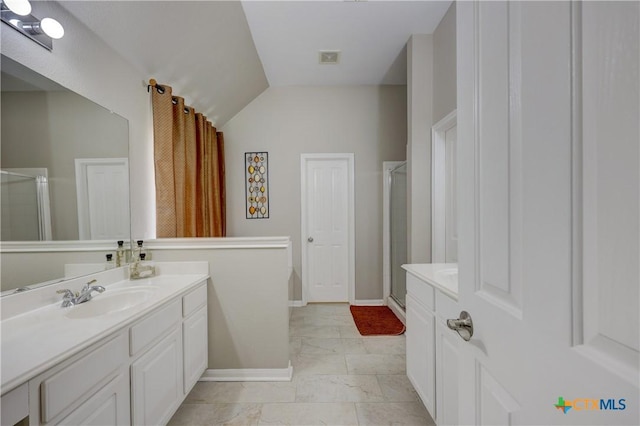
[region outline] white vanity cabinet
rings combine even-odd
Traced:
[[[184,393],[187,394],[206,370],[208,363],[208,334],[207,295],[206,286],[201,286],[184,297],[182,308],[184,320],[182,327],[184,343],[184,370],[183,374],[184,378]]]
[[[207,306],[206,279],[190,286],[189,292],[176,294],[143,316],[125,323],[86,348],[56,363],[24,384],[2,395],[2,425],[12,425],[28,415],[30,425],[161,425],[167,423],[206,368],[208,359]]]
[[[435,321],[433,288],[425,285],[411,275],[407,273],[406,322],[406,365],[407,375],[428,411],[433,415],[435,411],[435,381]]]
[[[103,415],[117,420],[116,424],[129,424],[129,411],[126,407],[129,397],[129,387],[117,386],[118,376],[126,377],[129,358],[128,349],[128,340],[126,331],[120,331],[39,375],[29,381],[30,425],[66,424],[72,425],[86,419],[94,408],[102,407]]]
[[[455,331],[449,329],[446,324],[446,319],[459,317],[458,302],[443,292],[436,286],[407,272],[406,328],[407,375],[431,415],[438,425],[458,425],[457,413],[458,409],[458,385],[457,381],[458,357],[458,346],[460,338]]]

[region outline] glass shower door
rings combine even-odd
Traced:
[[[406,302],[406,280],[405,271],[400,267],[407,262],[407,167],[405,163],[390,171],[390,236],[391,284],[390,289],[391,297],[404,309]]]

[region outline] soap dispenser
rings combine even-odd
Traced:
[[[113,269],[117,266],[115,266],[115,262],[113,258],[113,254],[109,253],[110,254],[106,254],[106,259],[105,270],[108,270]]]
[[[120,267],[125,265],[127,260],[126,259],[126,252],[124,248],[124,241],[120,240],[118,241],[117,242],[118,246],[116,252],[116,256],[115,263],[116,267]]]
[[[149,256],[149,255],[143,246],[143,240],[138,240],[136,241],[137,245],[134,249],[133,254],[133,261],[139,260],[143,254],[145,254],[148,260]]]

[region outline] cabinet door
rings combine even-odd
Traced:
[[[437,408],[436,406],[437,418],[436,420],[438,425],[458,425],[458,344],[461,339],[454,330],[450,330],[442,321],[437,321],[436,326],[436,369],[437,373],[436,382]]]
[[[124,371],[113,379],[58,424],[63,425],[101,426],[106,425],[122,426],[130,424],[129,383],[128,376]]]
[[[195,384],[207,367],[208,363],[208,344],[207,321],[207,307],[205,306],[183,322],[184,350],[184,393],[187,394]]]
[[[131,367],[132,403],[132,419],[134,425],[159,425],[166,424],[183,399],[182,356],[182,343],[181,328],[177,327],[156,345],[134,362]]]
[[[406,335],[407,375],[430,414],[435,418],[435,327],[435,321],[434,314],[426,309],[408,293],[406,304],[406,316],[407,326]]]

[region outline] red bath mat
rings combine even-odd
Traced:
[[[349,306],[356,325],[361,335],[365,336],[378,335],[400,335],[406,330],[404,325],[387,306]]]

